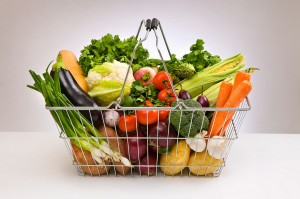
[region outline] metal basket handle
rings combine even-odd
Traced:
[[[147,40],[150,31],[153,30],[154,33],[156,38],[156,47],[163,65],[164,69],[167,74],[168,79],[170,83],[173,94],[174,93],[176,100],[177,104],[175,107],[179,106],[181,109],[181,105],[185,106],[179,102],[178,96],[175,90],[173,83],[171,79],[170,73],[169,73],[165,63],[164,59],[160,50],[158,46],[158,41],[157,28],[158,26],[160,30],[164,40],[164,42],[168,51],[171,60],[171,57],[172,59],[171,53],[164,34],[161,24],[159,20],[155,18],[151,19],[153,20],[147,19],[146,21],[144,20],[141,21],[136,37],[136,39],[138,39],[141,28],[144,23],[146,28],[146,33],[144,38],[142,39],[140,38],[138,42],[135,46],[133,51],[128,69],[125,78],[124,83],[121,90],[120,95],[116,102],[114,102],[110,105],[114,104],[118,107],[120,107],[121,100],[123,96],[124,90],[129,73],[132,66],[133,60],[138,46],[146,40]]]

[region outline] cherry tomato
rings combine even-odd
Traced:
[[[161,101],[165,102],[170,105],[176,100],[174,92],[173,93],[172,89],[165,89],[161,91],[158,94],[158,99]]]
[[[121,116],[118,123],[119,129],[124,132],[132,132],[136,130],[137,128],[137,117],[134,115],[130,115],[126,116]]]
[[[159,110],[159,121],[163,122],[167,120],[170,112],[170,110]]]
[[[165,71],[161,71],[159,72],[154,76],[153,83],[155,87],[159,90],[161,90],[171,88],[171,85],[169,81],[167,73]],[[170,76],[171,80],[172,80],[171,74]]]
[[[158,111],[156,110],[138,110],[136,114],[137,114],[137,119],[140,124],[147,125],[153,124],[157,122],[158,120]]]

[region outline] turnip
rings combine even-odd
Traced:
[[[156,163],[157,159],[156,158],[156,154],[149,152],[148,156],[146,155],[140,160],[140,164],[139,164],[135,166],[135,170],[142,175],[154,175],[156,170]]]
[[[145,86],[146,86],[150,85],[153,81],[153,79],[156,74],[155,70],[153,68],[149,67],[144,67],[142,68],[141,68],[134,73],[134,79],[136,80],[140,80],[142,81],[142,85]]]

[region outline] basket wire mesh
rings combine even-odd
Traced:
[[[149,175],[167,175],[161,171],[161,167],[167,167],[170,169],[180,168],[185,167],[176,176],[189,176],[193,175],[189,169],[194,167],[199,170],[195,175],[214,176],[219,176],[226,162],[233,141],[238,138],[238,132],[240,128],[247,111],[250,110],[250,104],[248,99],[246,98],[238,108],[226,110],[223,107],[222,110],[215,110],[215,112],[225,112],[228,114],[233,111],[236,111],[222,138],[216,138],[220,141],[226,141],[226,146],[222,152],[224,157],[219,165],[211,165],[214,159],[210,158],[207,150],[204,151],[204,157],[202,161],[197,160],[204,163],[204,164],[190,165],[190,166],[174,164],[175,165],[162,166],[159,162],[161,155],[158,150],[154,155],[156,156],[156,163],[152,165],[141,164],[141,158],[133,165],[137,167],[149,169]],[[118,172],[117,167],[121,167],[120,165],[116,165],[111,162],[105,162],[105,165],[99,165],[96,160],[94,160],[89,152],[80,147],[76,147],[71,141],[78,139],[90,140],[91,136],[83,137],[68,137],[66,132],[57,125],[58,131],[60,132],[60,136],[64,141],[74,166],[75,166],[79,175],[95,175],[99,176],[106,175],[123,175],[123,172]],[[125,148],[121,149],[121,143],[128,141],[129,132],[125,132],[125,135],[121,136],[107,136],[110,134],[107,129],[112,129],[116,132],[119,131],[117,126],[109,127],[104,124],[102,129],[102,133],[103,137],[111,148],[116,146],[111,146],[111,141],[117,143],[117,151],[126,150]],[[158,140],[163,139],[169,141],[169,139],[175,139],[175,143],[174,146],[176,146],[180,140],[185,140],[186,138],[180,136],[180,130],[177,132],[175,137],[154,137],[148,138],[149,129],[147,125],[144,137],[136,137],[137,140],[144,140],[148,143],[152,140]],[[65,111],[68,115],[68,111],[74,110],[78,111],[84,109],[90,111],[96,107],[87,107],[47,107],[50,111],[54,111],[58,115],[57,111]],[[166,108],[154,107],[149,107],[141,109],[140,107],[123,107],[117,111],[125,111],[122,113],[129,110],[135,113],[139,110],[163,110]],[[138,171],[134,168],[128,168],[128,175],[142,175],[142,172]],[[186,111],[194,112],[198,110],[197,108],[182,110],[175,110],[170,107],[170,116],[172,111],[180,111],[184,113]],[[96,109],[101,110],[102,114],[101,116],[104,123],[104,113],[107,111],[112,110],[105,107],[99,107]],[[203,137],[205,138],[189,138],[191,139],[208,141],[215,138]],[[205,113],[218,108],[200,108]],[[148,157],[149,153],[153,153],[147,146],[146,155]],[[185,147],[184,154],[187,153],[188,144]],[[170,117],[168,119],[168,126],[170,129]],[[169,154],[165,153],[166,159],[168,159]],[[205,161],[209,156],[210,161],[206,162]],[[176,159],[178,155],[176,150],[175,159]],[[193,153],[195,162],[196,153]],[[140,153],[140,149],[138,146],[138,154]],[[131,158],[128,152],[129,156],[129,161]],[[193,155],[189,155],[191,159]]]
[[[146,157],[146,164],[142,162],[142,157],[138,158],[134,163],[134,167],[127,167],[116,161],[103,160],[103,164],[99,164],[95,157],[80,144],[76,146],[73,142],[81,139],[86,141],[91,144],[92,139],[97,140],[97,137],[92,137],[88,130],[84,130],[86,137],[69,137],[65,129],[58,127],[63,125],[56,124],[61,138],[63,139],[71,159],[79,175],[105,176],[110,175],[147,175],[152,175],[156,176],[161,175],[184,176],[219,176],[226,162],[233,140],[237,139],[239,130],[246,113],[251,107],[248,98],[243,101],[238,108],[191,108],[183,106],[179,103],[178,96],[176,95],[177,106],[173,107],[124,107],[120,106],[124,88],[137,46],[147,39],[148,35],[151,30],[155,33],[156,41],[156,46],[166,72],[170,81],[171,79],[158,46],[158,42],[157,27],[159,27],[169,54],[172,57],[160,23],[157,19],[141,21],[136,38],[138,38],[142,25],[145,24],[147,32],[144,38],[139,40],[133,52],[131,61],[128,69],[123,87],[117,100],[106,107],[45,107],[53,113],[55,113],[61,123],[58,112],[64,112],[68,115],[69,121],[75,133],[75,128],[72,123],[69,112],[74,111],[80,112],[84,110],[89,112],[90,118],[92,118],[91,113],[92,110],[100,110],[102,119],[103,127],[99,131],[102,135],[101,139],[105,139],[109,147],[123,153],[128,154],[128,159],[131,160],[129,147],[124,147],[129,140],[133,138],[136,139],[138,144],[142,142],[146,143],[146,151],[144,157]],[[203,150],[201,159],[198,158],[199,153],[193,153],[185,143],[184,151],[178,151],[178,143],[187,139],[180,135],[180,128],[176,133],[176,137],[164,136],[158,136],[158,129],[156,136],[149,137],[149,125],[145,126],[142,137],[138,136],[138,128],[136,137],[131,135],[126,131],[121,136],[117,124],[112,127],[105,126],[104,117],[105,112],[111,110],[112,106],[125,116],[125,112],[130,111],[136,115],[137,111],[143,110],[147,111],[147,124],[149,120],[148,116],[148,112],[154,110],[160,111],[165,110],[170,111],[167,124],[168,130],[168,136],[171,128],[170,115],[175,111],[180,111],[181,115],[187,112],[192,112],[189,131],[190,132],[195,111],[203,111],[204,114],[226,112],[226,117],[222,126],[222,131],[225,126],[226,121],[230,114],[235,113],[225,131],[224,136],[216,138],[210,138],[209,135],[199,138],[189,138],[199,142],[204,140],[206,143],[213,139],[217,140],[215,149],[209,153],[207,149]],[[210,155],[214,156],[215,151],[219,142],[225,143],[220,159],[212,158]],[[163,154],[157,149],[160,140],[164,140],[167,144],[166,148],[170,150]],[[173,164],[164,165],[160,164],[162,155],[167,162],[169,158],[173,158]],[[181,158],[179,153],[190,160],[188,165],[183,161],[178,164],[176,160]],[[155,162],[150,164],[150,153],[155,157]],[[148,147],[149,142],[155,145],[156,151]],[[142,152],[141,147],[137,147],[137,151],[138,157]],[[175,141],[173,146],[168,146],[169,142]],[[176,94],[173,84],[171,83],[172,90]],[[179,126],[182,121],[182,117],[180,117]],[[203,129],[203,119],[200,129]],[[93,126],[93,120],[89,121]],[[111,131],[115,132],[112,137]],[[82,120],[80,125],[84,126]],[[172,152],[175,145],[174,154]]]

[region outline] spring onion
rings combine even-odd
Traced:
[[[105,160],[120,161],[126,166],[130,167],[132,166],[130,162],[127,158],[121,156],[119,152],[109,147],[107,142],[93,125],[79,112],[75,110],[50,110],[50,112],[55,121],[62,131],[66,133],[66,134],[74,144],[83,149],[91,152],[92,156],[99,164],[103,164]],[[33,71],[29,71],[34,81],[34,85],[28,85],[28,87],[37,91],[42,94],[46,102],[46,106],[53,107],[72,107],[73,105],[65,95],[61,93],[59,78],[59,69],[55,71],[54,78],[52,78],[49,73],[47,69],[43,74],[43,78],[39,75],[38,75]]]

